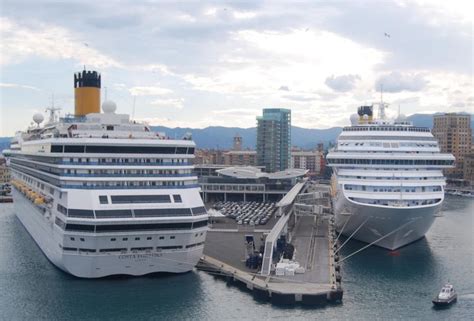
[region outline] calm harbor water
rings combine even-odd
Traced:
[[[77,279],[58,270],[45,257],[16,217],[11,204],[0,204],[0,320],[215,320],[264,320],[277,319],[288,320],[335,319],[348,320],[472,320],[474,313],[474,199],[448,196],[444,206],[443,217],[438,218],[425,239],[403,248],[394,254],[375,247],[370,248],[344,262],[343,273],[344,301],[340,305],[314,309],[298,307],[285,308],[254,300],[252,295],[211,276],[203,272],[196,271],[182,275],[165,275],[145,277],[92,280]],[[431,299],[448,279],[455,285],[459,294],[458,302],[449,309],[437,310],[432,308]],[[343,251],[343,257],[362,247],[362,243],[350,241]]]

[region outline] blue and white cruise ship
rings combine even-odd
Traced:
[[[360,107],[357,114],[351,116],[352,127],[344,127],[338,139],[337,145],[327,156],[328,165],[333,168],[332,188],[337,228],[343,235],[392,250],[399,248],[423,237],[429,229],[441,208],[444,198],[445,177],[443,176],[442,169],[454,166],[454,156],[450,154],[442,154],[438,145],[429,128],[417,127],[400,118],[393,122],[384,120],[385,103],[380,103],[380,119],[373,120],[373,105]]]
[[[199,194],[197,178],[193,173],[194,143],[189,137],[179,140],[169,139],[162,134],[154,132],[146,125],[131,121],[128,115],[116,114],[116,104],[107,100],[101,105],[104,113],[100,113],[100,74],[84,71],[75,75],[75,116],[57,119],[54,108],[50,108],[51,116],[43,126],[43,116],[37,113],[33,118],[37,125],[17,134],[9,150],[5,152],[9,159],[14,189],[13,193],[16,215],[50,261],[63,270],[78,277],[93,278],[115,275],[142,275],[155,272],[170,272],[177,273],[191,271],[201,257],[206,236],[208,215]]]

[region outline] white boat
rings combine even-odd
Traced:
[[[401,117],[394,121],[385,120],[384,114],[385,103],[379,103],[381,119],[374,120],[374,105],[360,107],[357,114],[351,116],[352,126],[344,127],[338,139],[337,146],[327,154],[327,164],[333,168],[332,186],[333,200],[337,229],[346,236],[392,250],[396,249],[423,237],[430,227],[441,208],[444,197],[445,178],[441,169],[454,167],[454,155],[441,153],[438,143],[428,128],[414,126]]]
[[[439,293],[432,301],[432,303],[436,306],[448,306],[457,301],[457,294],[453,286],[449,283],[447,283],[447,284],[443,286]]]
[[[154,132],[146,125],[131,121],[128,115],[117,114],[115,104],[110,101],[104,102],[100,114],[100,75],[95,72],[84,72],[75,75],[76,93],[76,115],[57,119],[55,108],[50,108],[50,119],[42,126],[43,118],[41,114],[35,114],[34,120],[37,124],[26,131],[18,133],[9,150],[5,151],[11,170],[16,215],[50,261],[63,270],[77,277],[94,278],[115,275],[141,275],[157,272],[181,273],[192,270],[202,255],[207,229],[208,215],[199,194],[199,188],[191,161],[194,157],[195,144],[188,136],[183,139],[169,139],[163,134]]]

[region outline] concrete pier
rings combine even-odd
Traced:
[[[204,254],[199,263],[197,268],[215,275],[224,277],[229,283],[243,286],[252,291],[255,297],[268,300],[275,304],[282,304],[323,305],[329,302],[338,302],[342,300],[343,293],[340,283],[340,268],[336,266],[333,243],[335,234],[330,215],[297,215],[290,206],[285,214],[263,226],[248,227],[244,229],[238,227],[236,223],[224,218],[226,224],[215,224],[208,233],[204,250]],[[268,249],[265,242],[268,236],[276,232],[284,230],[290,243],[295,247],[293,259],[306,269],[304,273],[291,275],[276,276],[273,269],[266,275],[261,267],[252,270],[245,265],[246,257],[245,236],[253,235],[256,250],[264,248],[266,254]],[[273,257],[272,266],[279,259]],[[281,226],[282,222],[287,222],[283,230]],[[329,200],[324,200],[324,204],[330,204]]]

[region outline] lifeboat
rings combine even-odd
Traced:
[[[38,198],[35,198],[34,202],[36,205],[40,205],[44,204],[44,198],[40,197],[36,197]]]

